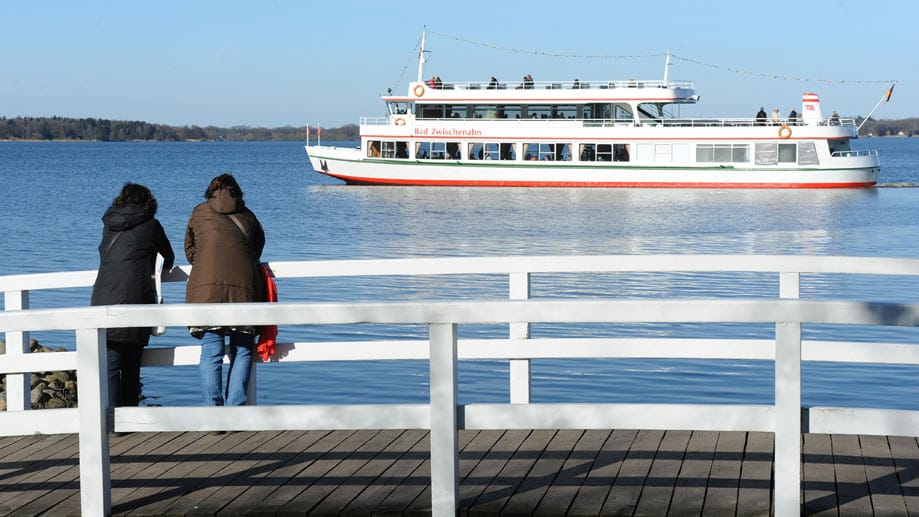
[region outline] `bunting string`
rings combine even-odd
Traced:
[[[490,43],[471,40],[456,35],[433,31],[427,33],[469,45],[520,54],[557,58],[574,59],[616,60],[637,59],[666,56],[666,53],[654,53],[637,55],[575,54],[560,52],[535,50],[502,46]],[[837,84],[896,84],[898,80],[862,80],[840,79],[825,79],[801,77],[779,74],[758,72],[738,67],[713,64],[671,53],[671,57],[687,63],[727,71],[738,74],[778,80],[792,81],[810,83]]]

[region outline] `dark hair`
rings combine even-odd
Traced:
[[[224,189],[227,190],[232,197],[242,199],[243,197],[243,192],[234,177],[228,173],[224,173],[212,179],[204,194],[204,199],[210,199],[216,191]]]
[[[124,184],[121,191],[117,197],[113,200],[112,205],[122,207],[122,206],[133,205],[140,207],[149,215],[154,215],[158,207],[157,202],[151,191],[146,187],[142,185],[128,182]]]

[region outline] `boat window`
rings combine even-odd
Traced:
[[[777,163],[777,144],[773,143],[755,143],[755,152],[754,156],[756,165],[773,165]]]
[[[471,160],[516,160],[515,144],[509,143],[470,143],[468,146],[468,158]]]
[[[842,153],[847,152],[851,150],[850,145],[849,139],[843,139],[841,140],[827,140],[828,145],[830,154],[833,155],[836,153]]]
[[[629,144],[613,144],[613,160],[619,162],[626,162],[630,160]]]
[[[633,122],[634,118],[631,109],[628,105],[624,104],[616,104],[614,110],[614,117],[617,122]]]
[[[387,103],[390,114],[395,115],[403,115],[408,113],[410,104],[407,102],[389,102]]]
[[[473,118],[498,119],[517,119],[521,118],[521,109],[520,105],[506,105],[484,104],[470,105],[470,110]]]
[[[610,104],[589,104],[583,107],[583,118],[588,119],[612,119],[612,108]]]
[[[613,153],[612,144],[597,144],[597,161],[612,161]]]
[[[424,141],[415,143],[415,155],[416,159],[432,159],[436,160],[453,159],[459,159],[461,155],[460,152],[460,144],[456,142],[446,142],[436,141],[430,142]]]
[[[377,140],[367,141],[367,157],[377,158],[381,156],[381,141]]]
[[[798,145],[798,165],[819,165],[819,159],[817,155],[815,142],[800,142]]]
[[[382,141],[382,158],[395,158],[395,142],[389,141]]]
[[[424,119],[462,118],[467,118],[468,106],[464,104],[459,104],[457,105],[422,105],[420,108],[420,114],[419,118]]]
[[[749,162],[749,144],[696,144],[696,162],[703,162],[707,163],[716,162]]]
[[[793,163],[797,162],[797,144],[778,144],[778,163]]]
[[[572,159],[571,152],[571,144],[567,143],[529,143],[524,144],[525,160],[554,161],[569,161]]]
[[[574,119],[577,115],[577,105],[527,105],[525,111],[527,118],[546,119]]]
[[[404,159],[408,158],[408,142],[404,141],[388,141],[372,140],[367,142],[367,157],[376,158],[399,158]]]

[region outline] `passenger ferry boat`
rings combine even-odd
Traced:
[[[351,184],[384,185],[556,187],[809,188],[850,188],[875,186],[880,167],[876,151],[850,150],[850,140],[858,138],[854,119],[823,116],[817,94],[803,93],[800,118],[680,118],[674,115],[681,106],[699,101],[692,82],[668,80],[669,55],[662,80],[586,80],[534,82],[529,76],[517,84],[500,81],[423,81],[424,41],[422,37],[417,80],[409,84],[405,95],[384,94],[387,116],[361,118],[359,149],[309,145],[305,147],[314,170]]]

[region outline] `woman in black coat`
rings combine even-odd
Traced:
[[[161,225],[155,217],[157,203],[150,190],[141,185],[126,183],[103,216],[104,229],[99,247],[100,265],[92,292],[92,305],[149,304],[157,302],[154,283],[154,270],[157,253],[164,257],[163,271],[171,270],[174,263],[174,253]],[[139,405],[140,362],[143,349],[149,342],[151,327],[137,328],[113,328],[107,330],[107,351],[109,399],[110,407]]]

